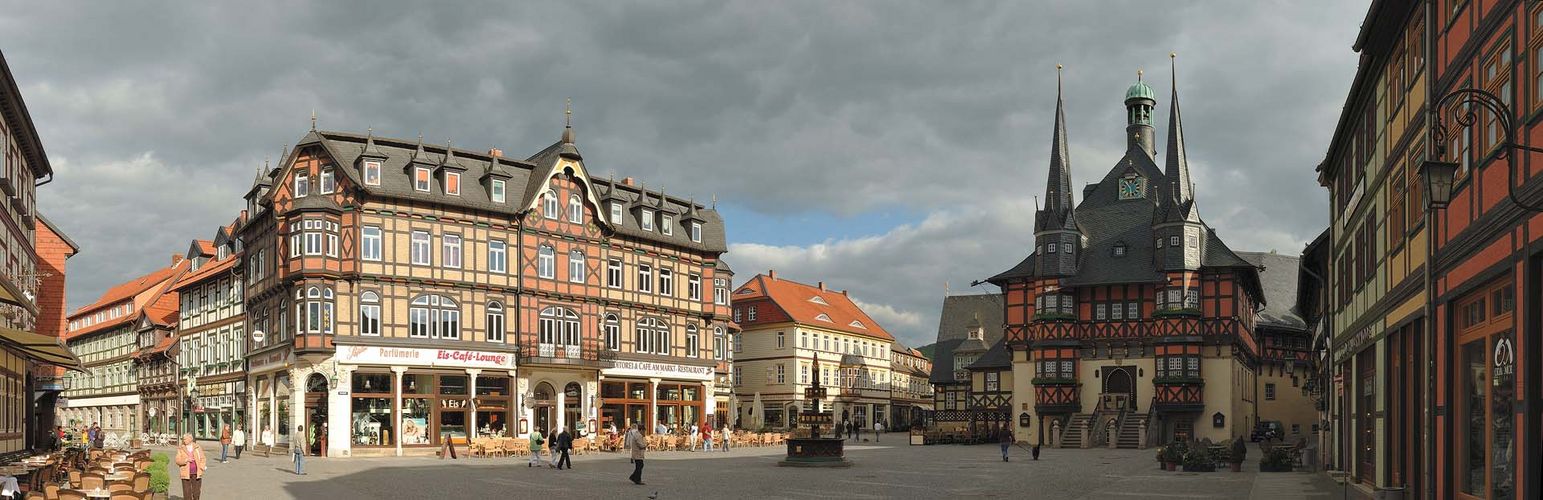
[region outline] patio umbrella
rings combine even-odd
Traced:
[[[764,426],[764,409],[760,392],[757,391],[754,395],[751,409],[751,419],[752,427],[757,430]]]

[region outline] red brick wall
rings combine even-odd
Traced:
[[[35,249],[37,256],[37,272],[46,276],[40,279],[37,302],[39,314],[36,324],[37,333],[58,337],[65,332],[66,318],[66,285],[65,281],[66,259],[76,253],[48,224],[36,224]]]

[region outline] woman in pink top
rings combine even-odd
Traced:
[[[184,500],[200,500],[201,480],[207,467],[207,460],[204,453],[191,434],[182,434],[181,446],[178,447],[174,463],[179,467]]]

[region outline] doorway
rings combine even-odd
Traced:
[[[570,382],[564,386],[564,425],[571,434],[577,435],[579,431],[588,432],[583,420],[583,409],[581,405],[582,397],[582,388],[578,382]]]
[[[1136,393],[1133,375],[1130,371],[1130,367],[1121,366],[1119,367],[1104,367],[1103,379],[1104,385],[1104,401],[1105,409],[1117,411],[1126,410],[1135,410]]]
[[[319,373],[312,373],[307,379],[304,405],[306,429],[303,437],[307,453],[317,456],[326,456],[327,406],[327,393],[329,386],[327,378]]]
[[[533,429],[538,430],[544,434],[548,434],[553,431],[555,398],[555,390],[548,382],[540,382],[534,392],[532,401],[533,409]]]

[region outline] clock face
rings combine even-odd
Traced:
[[[1140,177],[1120,178],[1118,187],[1119,199],[1123,200],[1144,198],[1144,178]]]

